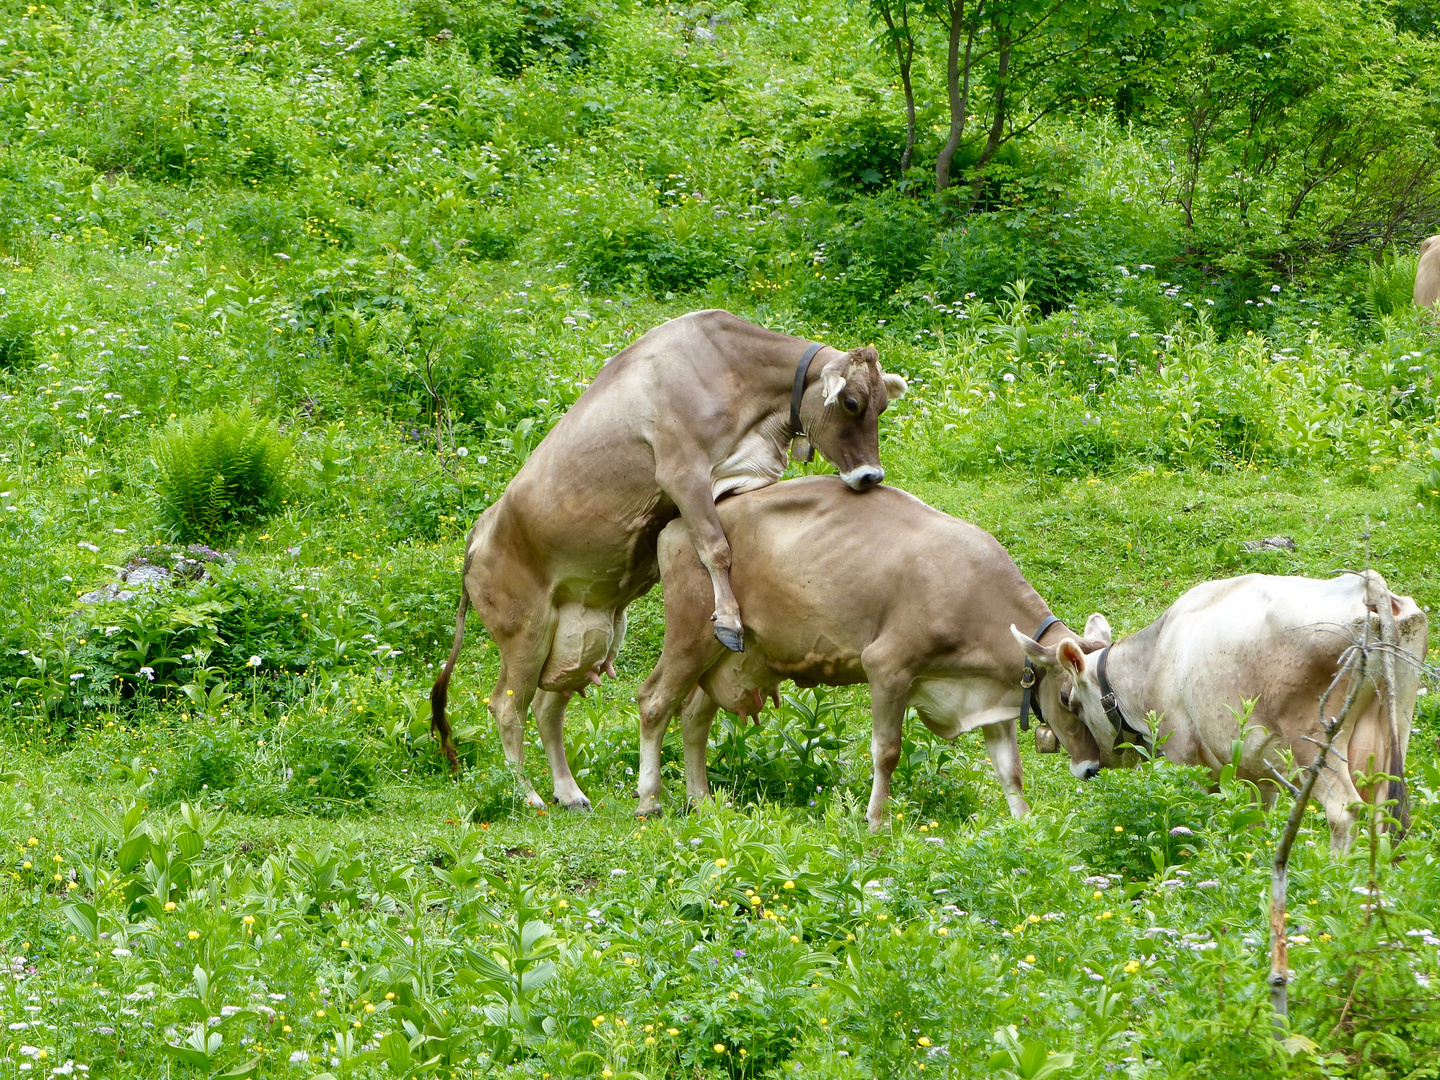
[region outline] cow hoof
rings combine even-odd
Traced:
[[[563,804],[568,811],[580,813],[588,813],[592,811],[592,805],[589,799],[582,794],[577,801],[570,803]]]
[[[719,642],[728,650],[739,653],[744,651],[743,635],[741,631],[716,624],[714,635]]]
[[[640,820],[646,820],[663,816],[663,809],[658,805],[644,809],[636,809],[634,816]]]
[[[525,800],[526,804],[533,809],[542,810],[546,809],[546,802],[537,792],[531,791],[526,795]]]

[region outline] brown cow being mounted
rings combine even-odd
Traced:
[[[665,639],[661,658],[639,693],[641,740],[638,813],[659,809],[661,745],[670,719],[682,708],[687,792],[692,801],[708,797],[705,748],[717,707],[745,716],[788,678],[804,685],[870,684],[874,776],[867,816],[872,830],[881,828],[909,705],[933,732],[949,740],[978,728],[1014,816],[1027,814],[1016,736],[1025,654],[1010,633],[1011,622],[1039,629],[1043,640],[1079,642],[1078,636],[1057,620],[995,537],[893,488],[881,487],[860,498],[832,476],[792,480],[724,503],[718,513],[736,557],[731,581],[746,617],[746,651],[726,654],[708,633],[708,582],[682,522],[672,523],[661,536],[659,551],[665,594]],[[1099,648],[1099,641],[1083,640],[1081,648]]]
[[[499,500],[484,512],[469,532],[454,647],[431,693],[432,727],[453,767],[457,760],[446,712],[448,684],[463,641],[466,607],[472,603],[500,651],[500,671],[490,702],[506,755],[531,806],[545,805],[522,771],[523,721],[532,703],[560,803],[574,809],[589,808],[568,767],[562,735],[563,715],[570,697],[610,673],[624,637],[626,606],[659,580],[655,546],[662,527],[678,516],[683,519],[708,576],[714,636],[732,650],[743,646],[742,612],[730,585],[732,552],[715,505],[720,498],[773,484],[785,469],[787,448],[798,432],[792,421],[792,394],[798,389],[799,428],[855,491],[866,491],[883,479],[878,443],[878,417],[906,388],[902,377],[881,372],[873,347],[844,352],[756,326],[721,310],[695,312],[660,325],[613,357],[522,466]]]

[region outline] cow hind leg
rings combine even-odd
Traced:
[[[501,662],[499,676],[490,700],[490,709],[495,719],[506,758],[526,803],[536,809],[545,808],[545,801],[536,791],[523,769],[524,743],[524,721],[538,689],[538,678],[549,646],[547,627],[533,625],[525,636],[513,638],[501,644]]]
[[[534,715],[551,771],[555,799],[569,810],[585,812],[592,810],[590,801],[579,787],[570,769],[563,737],[563,726],[565,711],[572,696],[571,692],[556,692],[540,690],[536,693],[533,704]]]
[[[710,799],[711,793],[708,781],[707,749],[709,735],[719,706],[703,688],[695,687],[682,710],[682,729],[684,749],[687,801],[692,806]]]
[[[1007,720],[998,723],[983,725],[982,731],[988,755],[997,778],[1006,797],[1012,817],[1023,818],[1031,811],[1023,794],[1023,779],[1016,732],[1016,720]]]
[[[661,662],[644,683],[637,697],[639,719],[640,755],[637,789],[639,800],[635,815],[645,817],[659,812],[663,783],[661,772],[663,742],[672,718],[695,687],[695,670],[684,662],[667,662],[663,653]]]

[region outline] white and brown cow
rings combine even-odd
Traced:
[[[694,550],[686,522],[673,522],[661,536],[658,550],[666,605],[663,655],[639,692],[641,748],[638,813],[659,809],[661,745],[670,719],[682,707],[687,792],[692,801],[709,797],[705,747],[717,707],[741,715],[755,714],[786,678],[803,686],[869,683],[872,705],[873,784],[867,815],[872,830],[883,824],[907,708],[913,705],[926,726],[947,740],[978,728],[1014,816],[1027,814],[1016,737],[1025,655],[1008,630],[1012,623],[1044,629],[1042,640],[1076,642],[1077,636],[1052,615],[1002,546],[986,531],[934,509],[898,489],[882,486],[860,497],[832,475],[791,480],[720,504],[719,515],[735,556],[730,580],[745,615],[745,652],[731,653],[718,646],[709,630],[710,593],[707,573]]]
[[[683,519],[705,571],[714,636],[739,649],[744,628],[730,582],[732,552],[715,505],[720,498],[772,484],[783,472],[791,439],[803,433],[857,492],[881,481],[877,418],[906,389],[903,378],[881,372],[873,347],[846,352],[756,326],[721,310],[687,314],[655,328],[609,360],[469,532],[453,649],[431,692],[432,727],[453,767],[456,756],[446,712],[449,681],[463,641],[467,605],[473,604],[498,647],[501,668],[490,701],[507,759],[531,805],[545,805],[522,772],[523,722],[532,702],[559,801],[570,808],[589,808],[567,765],[562,733],[564,711],[571,696],[612,670],[624,634],[626,606],[657,582],[656,541],[661,529],[676,516]]]
[[[1335,851],[1347,848],[1356,819],[1351,807],[1361,800],[1354,774],[1388,772],[1401,777],[1428,638],[1428,619],[1411,598],[1392,594],[1379,574],[1368,572],[1323,580],[1255,574],[1202,584],[1186,592],[1151,625],[1114,643],[1104,616],[1092,616],[1086,632],[1104,640],[1106,649],[1087,652],[1065,640],[1040,645],[1015,628],[1011,631],[1042,674],[1037,692],[1046,719],[1071,757],[1073,771],[1082,777],[1138,759],[1124,744],[1151,745],[1174,763],[1204,766],[1216,774],[1231,761],[1234,740],[1242,740],[1239,774],[1275,797],[1274,770],[1284,770],[1282,751],[1291,751],[1296,766],[1309,767],[1322,740],[1320,700],[1360,645],[1370,644],[1362,684],[1315,789],[1325,810]],[[1329,693],[1326,716],[1337,716],[1353,685],[1354,668]],[[1242,732],[1239,720],[1248,701],[1254,702],[1247,729]]]

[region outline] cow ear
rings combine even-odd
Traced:
[[[1009,628],[1013,636],[1030,660],[1045,667],[1052,667],[1055,662],[1055,649],[1046,647],[1040,644],[1020,631],[1013,623]]]
[[[1085,627],[1084,636],[1088,639],[1092,639],[1102,642],[1105,646],[1112,643],[1112,630],[1105,616],[1100,613],[1094,613],[1088,619]]]
[[[1084,672],[1084,655],[1078,643],[1072,638],[1063,638],[1056,647],[1056,656],[1059,663],[1072,677],[1079,678]]]
[[[894,373],[885,373],[882,378],[889,400],[897,400],[903,397],[907,391],[908,385],[903,377]]]
[[[829,407],[835,404],[846,383],[846,376],[839,366],[828,366],[823,370],[821,381],[824,407]]]

